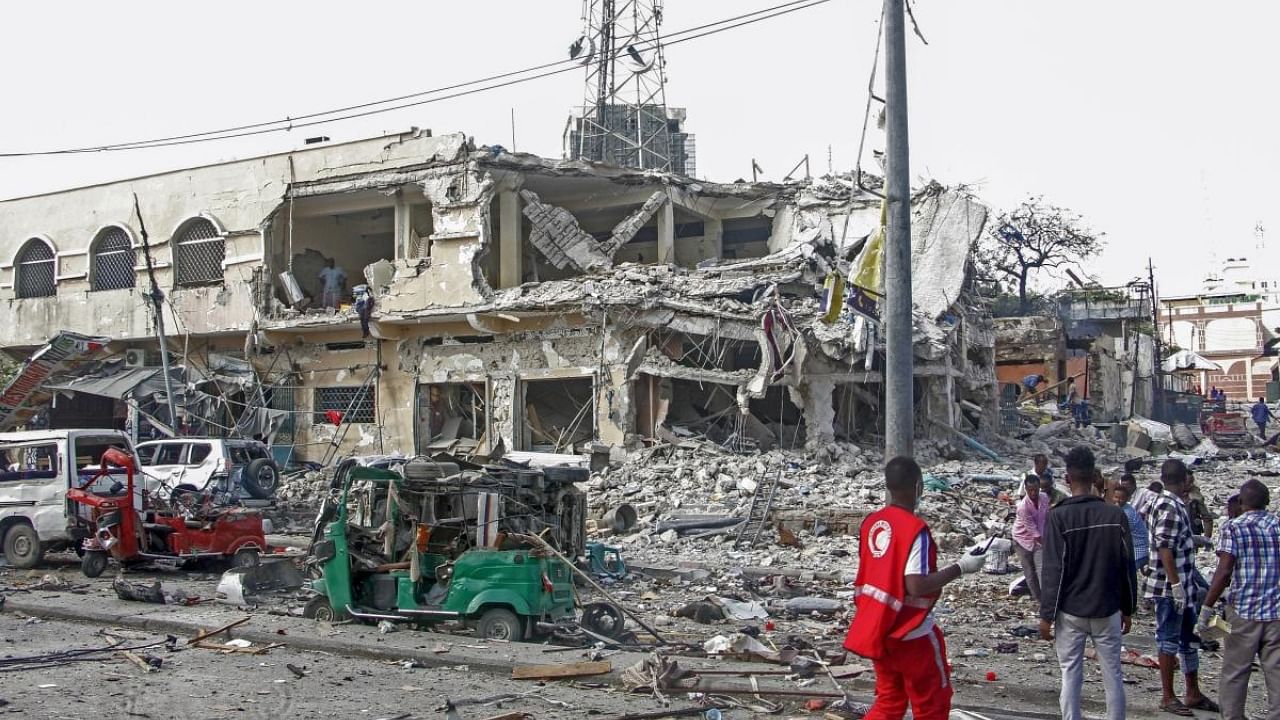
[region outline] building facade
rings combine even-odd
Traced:
[[[61,330],[107,338],[112,356],[92,369],[99,377],[91,394],[64,378],[47,418],[54,424],[142,426],[156,414],[118,374],[156,364],[159,345],[147,295],[150,269],[163,293],[167,346],[186,386],[203,400],[181,408],[176,432],[259,435],[312,461],[349,453],[521,450],[577,452],[592,444],[631,448],[667,439],[699,436],[727,446],[780,447],[874,436],[880,425],[882,343],[873,323],[846,312],[827,315],[821,299],[823,279],[847,273],[867,251],[880,214],[879,200],[841,179],[787,185],[698,183],[681,175],[532,156],[470,145],[465,136],[413,131],[0,202],[0,304],[11,321],[0,325],[0,349],[21,360]],[[925,434],[937,423],[974,430],[995,414],[991,318],[971,293],[967,250],[983,228],[987,209],[963,193],[931,185],[913,199],[916,272],[929,284],[917,294],[917,405]],[[251,382],[233,371],[237,363],[251,368]],[[244,424],[265,411],[272,420]]]

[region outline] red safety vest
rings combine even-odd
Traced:
[[[887,655],[886,640],[901,639],[914,630],[926,619],[938,596],[916,597],[906,595],[904,573],[914,540],[921,531],[929,533],[927,524],[908,510],[891,505],[866,517],[860,529],[859,560],[856,582],[855,614],[843,645],[845,649],[869,659],[878,659]],[[928,564],[930,573],[936,568],[936,547],[930,535]]]

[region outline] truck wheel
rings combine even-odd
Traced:
[[[302,612],[305,618],[328,622],[338,622],[350,619],[349,615],[344,611],[333,609],[327,596],[317,595],[307,602]]]
[[[10,528],[4,538],[4,551],[5,557],[9,564],[17,568],[26,569],[36,567],[43,559],[44,549],[34,528],[26,523],[19,523]]]
[[[265,458],[258,458],[249,463],[241,475],[241,484],[251,497],[258,499],[268,499],[272,497],[279,485],[279,472],[272,460]]]
[[[506,608],[491,608],[483,613],[476,624],[477,633],[481,638],[511,641],[521,641],[524,637],[524,630],[523,623],[519,616]]]
[[[243,548],[235,553],[231,559],[231,566],[237,568],[249,568],[258,566],[260,562],[260,554],[258,550],[253,548]]]
[[[86,551],[83,556],[81,562],[81,570],[84,575],[89,578],[97,578],[104,572],[108,565],[108,556],[106,552],[100,551]]]

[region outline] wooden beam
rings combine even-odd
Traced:
[[[519,666],[513,667],[511,679],[557,679],[601,675],[611,672],[612,666],[610,661],[597,661],[593,662],[582,662],[563,664]]]

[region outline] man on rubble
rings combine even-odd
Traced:
[[[1218,547],[1219,562],[1201,612],[1199,626],[1202,633],[1216,614],[1215,604],[1230,587],[1224,614],[1232,629],[1224,638],[1219,690],[1223,718],[1227,720],[1244,720],[1246,699],[1252,663],[1258,659],[1268,692],[1268,720],[1280,720],[1280,521],[1266,510],[1270,500],[1268,487],[1252,478],[1243,484],[1238,495],[1241,513],[1222,526]]]
[[[1189,486],[1186,466],[1181,460],[1169,459],[1161,465],[1162,491],[1152,504],[1147,513],[1153,559],[1143,577],[1143,598],[1153,601],[1156,614],[1156,641],[1162,688],[1161,710],[1180,716],[1194,717],[1194,710],[1218,712],[1218,704],[1201,693],[1198,683],[1199,657],[1195,626],[1200,607],[1208,589],[1207,583],[1196,568],[1196,542],[1186,502]],[[1185,681],[1185,694],[1181,701],[1174,692],[1174,676],[1180,659]]]
[[[926,523],[913,513],[923,492],[923,474],[918,464],[909,457],[895,457],[884,467],[888,504],[865,519],[859,531],[859,562],[856,579],[856,611],[843,648],[873,661],[876,677],[875,700],[865,720],[902,720],[910,704],[915,720],[945,720],[949,716],[953,691],[943,635],[930,612],[943,586],[966,574],[977,572],[985,564],[985,548],[972,548],[953,565],[937,570],[937,550]]]
[[[1078,720],[1082,717],[1081,694],[1086,639],[1092,639],[1102,670],[1108,720],[1125,720],[1125,697],[1121,666],[1121,636],[1128,633],[1137,602],[1131,529],[1122,508],[1105,503],[1098,493],[1095,455],[1087,447],[1075,447],[1066,456],[1067,476],[1072,496],[1050,511],[1044,537],[1044,560],[1040,609],[1040,637],[1045,640],[1053,639],[1062,673],[1060,707],[1063,720]]]

